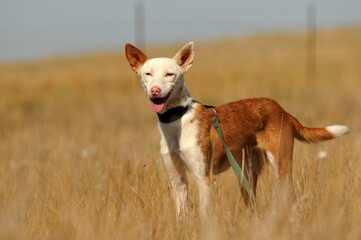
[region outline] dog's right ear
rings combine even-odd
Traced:
[[[139,73],[141,67],[148,59],[141,51],[134,46],[128,43],[125,45],[125,49],[126,57],[131,67],[134,72]]]

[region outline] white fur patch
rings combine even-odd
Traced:
[[[326,127],[326,130],[332,134],[336,137],[349,133],[350,129],[346,126],[340,125],[334,125]]]
[[[278,163],[276,163],[274,156],[268,151],[266,151],[266,153],[267,157],[271,164],[274,168],[275,170],[275,174],[278,179]]]
[[[169,175],[171,179],[174,179],[179,182],[176,178],[180,177],[176,171],[174,171],[172,166],[176,160],[179,164],[185,164],[186,167],[192,174],[199,187],[200,203],[200,209],[201,215],[206,215],[211,201],[210,188],[206,183],[206,167],[203,160],[203,156],[199,142],[197,121],[192,121],[195,117],[195,111],[199,103],[193,103],[185,115],[179,120],[169,123],[163,124],[165,123],[158,122],[158,124],[161,136],[161,155]],[[173,187],[173,191],[179,191],[174,195],[178,213],[182,207],[184,192],[184,188]]]
[[[155,58],[147,61],[142,67],[140,71],[141,82],[148,96],[150,97],[152,96],[151,92],[151,88],[156,86],[161,89],[161,93],[160,97],[165,97],[174,86],[178,77],[181,76],[182,73],[179,67],[176,65],[174,60],[170,58]],[[167,73],[171,73],[175,75],[172,76],[167,76]]]

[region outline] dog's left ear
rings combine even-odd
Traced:
[[[173,58],[175,62],[179,65],[183,72],[187,72],[191,67],[194,59],[194,43],[192,42],[190,42],[184,46]]]

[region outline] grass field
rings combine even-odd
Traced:
[[[257,189],[258,201],[253,210],[245,207],[239,192],[237,180],[233,172],[229,170],[216,178],[213,195],[213,216],[203,225],[198,214],[198,194],[194,182],[190,181],[189,213],[184,221],[177,221],[169,182],[159,154],[159,136],[156,126],[157,118],[150,108],[148,100],[136,76],[130,69],[123,52],[101,53],[44,60],[28,63],[0,64],[0,239],[361,239],[361,32],[359,27],[332,30],[323,30],[318,33],[317,64],[316,80],[312,81],[306,77],[305,37],[304,33],[256,35],[243,38],[196,43],[196,58],[192,69],[186,75],[187,87],[193,97],[205,104],[219,104],[238,99],[263,96],[273,98],[306,126],[326,126],[334,124],[344,124],[350,127],[352,133],[332,141],[313,145],[296,143],[294,154],[294,181],[297,203],[292,205],[277,195],[276,181],[272,167],[264,169]],[[162,47],[150,47],[145,51],[149,57],[173,56],[185,43]],[[326,151],[327,157],[318,158],[319,151]]]

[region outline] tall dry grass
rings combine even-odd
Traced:
[[[150,110],[148,101],[136,77],[130,69],[122,52],[96,54],[76,57],[45,60],[31,63],[0,65],[0,239],[361,239],[361,160],[360,156],[361,82],[361,28],[321,31],[318,36],[317,65],[317,79],[312,83],[305,76],[305,37],[304,33],[263,35],[196,44],[196,60],[192,69],[186,76],[186,84],[194,98],[208,104],[218,104],[242,98],[265,96],[275,99],[289,112],[298,118],[303,124],[311,126],[325,126],[333,124],[345,124],[351,127],[351,134],[329,142],[313,145],[296,143],[294,157],[294,183],[296,191],[296,204],[292,205],[277,195],[277,186],[272,167],[264,169],[258,187],[258,202],[254,209],[246,209],[241,198],[236,177],[231,170],[218,176],[213,195],[213,216],[203,225],[198,215],[197,187],[190,181],[189,213],[184,221],[177,221],[167,175],[159,156],[159,137],[156,126],[157,118]],[[146,51],[150,57],[173,55],[182,45],[155,48]],[[327,151],[327,156],[322,159],[318,158],[319,151]]]

